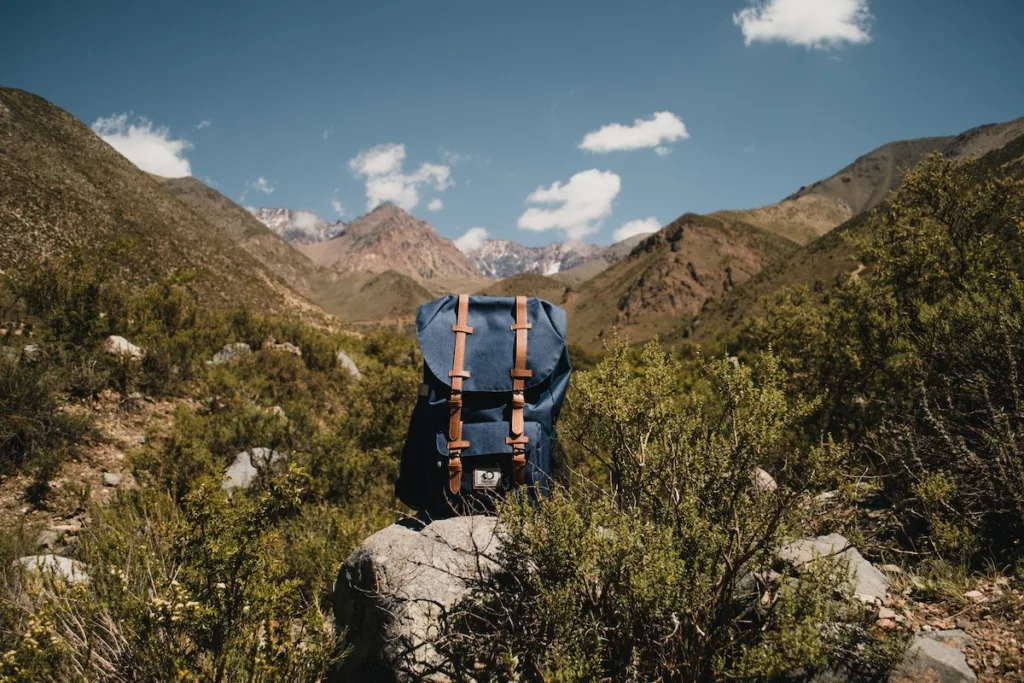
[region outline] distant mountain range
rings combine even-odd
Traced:
[[[325,221],[311,212],[280,208],[249,211],[194,178],[163,179],[141,172],[80,121],[43,99],[20,90],[0,88],[0,272],[13,276],[39,258],[70,254],[116,254],[123,279],[137,286],[187,271],[204,302],[221,307],[245,305],[358,324],[407,323],[421,303],[448,292],[539,295],[564,307],[568,311],[570,341],[583,350],[596,350],[616,327],[636,343],[657,335],[669,343],[712,342],[728,338],[743,320],[762,313],[764,299],[785,286],[803,283],[824,296],[830,286],[855,272],[870,277],[846,237],[871,228],[871,216],[901,184],[906,170],[934,151],[959,159],[978,159],[979,172],[1024,174],[1024,119],[976,128],[957,136],[895,142],[868,153],[834,175],[809,185],[774,204],[753,209],[720,211],[706,216],[685,214],[653,235],[639,236],[608,248],[570,242],[534,247],[493,239],[467,254],[425,222],[388,203],[349,223]]]
[[[312,211],[302,210],[294,210],[287,208],[261,208],[252,211],[253,215],[276,234],[293,244],[311,244],[326,241],[338,236],[345,231],[347,224],[341,220],[332,222],[326,221]]]
[[[447,246],[448,241],[437,235],[432,226],[388,203],[348,224],[341,221],[327,222],[311,211],[262,207],[251,212],[259,221],[322,265],[339,270],[366,270],[377,273],[386,262],[391,268],[422,279],[481,276],[498,280],[520,274],[554,275],[575,268],[596,259],[610,265],[630,251],[619,246],[606,247],[575,241],[558,242],[542,247],[530,247],[508,240],[492,239],[465,253],[476,272],[467,273],[462,258],[455,255]],[[372,245],[361,239],[358,258],[348,261],[355,239],[340,239],[351,227],[353,236],[357,232],[363,235],[389,233],[409,249],[415,245],[423,257],[415,263],[390,263],[395,251],[380,251],[394,245],[380,238]],[[630,247],[638,240],[629,239]],[[316,246],[329,242],[331,246]]]

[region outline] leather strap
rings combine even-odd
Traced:
[[[451,391],[448,403],[449,415],[448,447],[450,456],[448,467],[449,475],[449,490],[455,495],[459,494],[461,487],[462,468],[461,455],[462,451],[469,448],[470,442],[463,439],[462,401],[463,380],[472,376],[465,369],[466,336],[473,333],[473,328],[468,326],[469,295],[460,294],[458,300],[456,325],[451,326],[455,336],[453,367],[449,374],[451,381]]]
[[[528,321],[527,300],[526,296],[517,296],[515,301],[516,311],[515,323],[510,327],[515,333],[514,356],[514,365],[510,373],[513,380],[513,389],[511,406],[511,436],[506,439],[506,443],[513,446],[513,471],[515,484],[521,485],[525,484],[526,448],[529,440],[525,433],[524,413],[525,403],[525,383],[532,375],[532,371],[527,368],[527,335],[532,326]]]

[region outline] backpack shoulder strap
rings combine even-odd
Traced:
[[[527,354],[528,332],[533,326],[528,320],[526,296],[517,296],[515,302],[515,322],[511,327],[515,334],[514,355],[514,365],[510,373],[513,381],[511,416],[511,436],[506,438],[506,443],[513,445],[513,472],[516,485],[522,485],[525,479],[526,449],[529,440],[525,432],[524,416],[525,400],[525,381],[534,374],[527,367]]]
[[[470,373],[465,369],[466,336],[473,333],[473,328],[468,326],[469,295],[460,294],[458,300],[456,324],[452,326],[455,338],[453,366],[449,374],[451,381],[451,389],[448,403],[449,413],[448,447],[450,455],[448,468],[449,472],[449,488],[453,494],[458,494],[461,489],[462,466],[461,453],[470,446],[470,442],[463,439],[463,428],[462,413],[463,401],[462,396],[463,380],[470,377]]]

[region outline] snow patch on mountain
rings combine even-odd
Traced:
[[[348,225],[341,221],[327,222],[313,212],[306,210],[294,210],[287,208],[270,208],[262,207],[251,211],[254,216],[274,232],[289,242],[296,244],[312,244],[327,241],[343,233]]]

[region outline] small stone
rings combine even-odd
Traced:
[[[252,349],[248,344],[239,342],[239,343],[228,344],[221,348],[221,350],[214,354],[211,360],[205,362],[208,365],[215,366],[229,364],[237,361],[244,357],[251,355]]]
[[[281,462],[282,456],[276,451],[263,447],[258,447],[237,454],[232,464],[227,470],[221,485],[222,489],[229,491],[239,488],[248,489],[257,478],[261,470],[274,468]]]
[[[45,574],[50,574],[54,578],[70,584],[87,583],[89,578],[86,572],[86,565],[66,557],[50,554],[21,557],[12,563],[13,570],[24,572],[27,576],[40,577]]]
[[[148,437],[144,434],[143,434],[136,437],[136,441],[138,445],[145,445],[148,441]]]
[[[42,357],[42,347],[37,344],[29,344],[22,349],[22,358],[27,362],[34,362],[38,360]]]
[[[922,632],[929,632],[933,631],[933,627],[931,625],[927,624],[922,624],[920,628]]]
[[[104,486],[111,487],[116,487],[121,483],[122,479],[121,475],[111,472],[107,472],[103,474],[103,482]]]
[[[350,376],[353,380],[360,380],[362,376],[361,372],[354,362],[348,355],[341,351],[338,351],[336,355],[337,362]]]
[[[36,543],[39,548],[51,549],[58,544],[62,537],[62,535],[52,529],[43,530],[37,537]]]
[[[72,520],[64,524],[56,525],[50,527],[51,530],[64,535],[71,534],[76,534],[80,532],[82,528],[81,523]]]
[[[878,619],[876,623],[878,626],[884,629],[889,630],[896,629],[897,625],[895,621],[891,619],[886,618],[884,619]]]
[[[903,615],[897,615],[894,617],[894,621],[899,624],[904,624],[907,622],[907,618]]]
[[[141,348],[133,344],[123,337],[115,335],[108,337],[103,346],[103,350],[108,354],[126,358],[133,360],[141,360],[145,355],[145,351]]]
[[[840,491],[827,491],[819,494],[814,498],[817,502],[822,504],[831,502],[836,499],[840,497]]]
[[[878,619],[894,620],[897,616],[897,613],[889,607],[881,607],[878,611]]]
[[[981,601],[985,599],[984,595],[981,591],[977,590],[973,590],[965,593],[963,597],[976,601]]]
[[[759,467],[754,470],[753,477],[754,488],[757,493],[773,492],[778,489],[777,483],[770,473]]]

